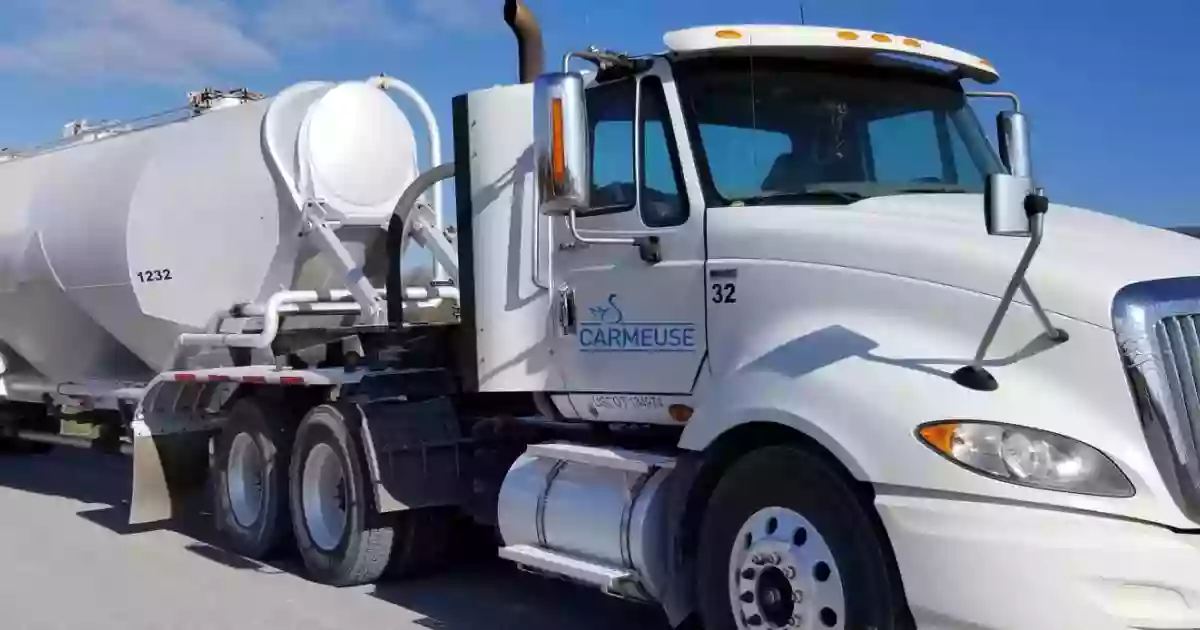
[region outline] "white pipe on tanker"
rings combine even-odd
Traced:
[[[202,346],[206,345],[251,348],[268,348],[278,334],[280,306],[287,304],[322,301],[323,292],[311,291],[282,291],[270,296],[265,306],[263,329],[257,333],[184,333],[179,336],[179,344],[185,346]]]
[[[385,75],[370,78],[368,82],[382,89],[391,89],[402,93],[414,103],[424,118],[428,127],[431,167],[436,168],[442,164],[442,153],[440,133],[440,129],[432,109],[422,95],[414,88],[401,80]],[[439,181],[433,187],[433,206],[435,210],[435,227],[440,232],[444,229],[443,184]],[[433,264],[433,276],[435,280],[440,281],[445,280],[445,269],[435,260]]]
[[[303,211],[306,200],[301,197],[301,193],[296,182],[287,169],[282,167],[289,162],[282,159],[280,152],[274,141],[272,134],[264,134],[266,149],[274,164],[279,165],[278,174],[284,181],[285,187],[292,196],[298,210]],[[275,107],[267,109],[263,123],[263,128],[268,129],[274,128],[274,122],[279,113]],[[294,89],[306,86],[316,86],[323,85],[319,82],[305,82],[290,87]]]
[[[271,296],[264,305],[254,304],[241,305],[220,316],[263,317],[263,329],[256,333],[182,333],[178,339],[179,346],[214,346],[256,348],[268,348],[278,334],[281,314],[306,312],[299,306],[308,305],[321,308],[324,314],[352,314],[361,312],[361,307],[356,303],[336,304],[353,296],[349,290],[311,291],[282,291]],[[453,287],[435,287],[430,289],[406,288],[404,294],[405,301],[422,301],[458,297],[458,289]],[[386,297],[386,290],[379,290],[380,297]]]
[[[324,301],[315,303],[296,303],[280,306],[277,312],[281,314],[354,314],[361,313],[361,307],[357,303],[351,302],[340,303],[350,298],[348,291],[341,290],[331,292],[329,297]],[[417,287],[405,287],[403,300],[410,302],[416,302],[459,297],[458,288],[445,286],[432,289]],[[235,308],[236,315],[242,317],[262,317],[267,313],[263,304],[246,304]],[[386,289],[379,289],[381,297],[386,297]]]

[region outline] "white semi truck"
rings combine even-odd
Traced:
[[[6,431],[30,438],[69,415],[101,424],[110,445],[129,426],[135,463],[131,519],[142,524],[176,517],[196,490],[210,489],[217,524],[231,547],[254,559],[297,549],[311,579],[340,586],[433,567],[460,544],[454,524],[465,518],[498,534],[501,556],[528,569],[663,607],[672,624],[696,619],[706,628],[1122,629],[1200,627],[1200,251],[1192,238],[1048,201],[1032,173],[1026,120],[1014,95],[965,89],[999,80],[990,62],[926,40],[866,30],[777,25],[699,27],[667,33],[664,53],[632,56],[589,48],[547,72],[537,22],[518,0],[504,6],[520,47],[520,82],[466,93],[453,99],[453,161],[442,164],[437,122],[418,93],[396,79],[295,85],[274,96],[204,92],[170,119],[96,128],[76,124],[61,143],[0,162],[0,322]],[[439,267],[431,284],[405,287],[400,264],[409,241],[430,248]],[[413,125],[383,90],[395,88],[415,101],[432,140],[428,168],[419,169]],[[969,104],[971,97],[1008,99],[993,148]],[[456,235],[448,237],[440,183],[455,183]]]

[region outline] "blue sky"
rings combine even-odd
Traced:
[[[408,81],[424,93],[442,121],[444,145],[449,152],[450,99],[454,94],[515,79],[515,46],[501,18],[502,0],[1,0],[0,17],[0,147],[25,145],[55,137],[64,123],[74,119],[122,119],[178,106],[187,91],[206,86],[250,88],[270,94],[298,80],[363,78],[383,71]],[[1200,22],[1200,0],[1089,1],[1077,0],[804,0],[808,23],[877,29],[936,41],[992,59],[1002,74],[1000,88],[1019,92],[1033,123],[1035,166],[1052,199],[1159,225],[1200,223],[1200,90],[1195,25]],[[632,52],[658,51],[666,30],[704,24],[799,22],[798,0],[607,0],[589,3],[560,0],[526,0],[543,22],[551,61],[567,50],[593,45]]]

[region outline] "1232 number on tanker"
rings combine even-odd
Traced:
[[[163,268],[159,269],[153,269],[136,272],[136,275],[140,283],[149,283],[167,281],[172,280],[172,271],[168,268]]]

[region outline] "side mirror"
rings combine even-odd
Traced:
[[[1029,146],[1029,134],[1026,118],[1020,112],[1017,97],[1011,93],[989,92],[975,92],[975,96],[1008,98],[1013,102],[1015,110],[1002,112],[997,119],[1000,158],[1009,172],[988,175],[985,184],[985,221],[989,235],[1030,237],[1020,260],[1004,292],[971,362],[953,373],[953,380],[964,387],[978,391],[993,391],[1000,385],[984,365],[986,354],[1019,288],[1044,328],[1048,339],[1055,343],[1068,341],[1068,333],[1055,327],[1030,288],[1027,278],[1028,268],[1042,241],[1044,216],[1048,210],[1049,202],[1042,189],[1033,182]]]
[[[1019,177],[1032,177],[1032,168],[1030,150],[1030,140],[1028,120],[1024,114],[1018,111],[1003,111],[997,115],[997,135],[1001,160],[1012,175]]]
[[[591,189],[589,159],[590,153],[584,84],[582,75],[574,72],[543,73],[534,82],[534,155],[540,211],[547,215],[564,215],[590,207],[590,193]]]
[[[1032,231],[1031,220],[1036,212],[1028,210],[1027,205],[1033,201],[1034,189],[1031,172],[1032,168],[1029,147],[1030,143],[1027,118],[1019,111],[1003,111],[997,117],[997,134],[1001,160],[1009,172],[989,175],[985,183],[985,218],[988,234],[1002,236],[1029,236]]]

